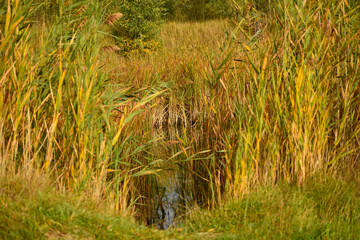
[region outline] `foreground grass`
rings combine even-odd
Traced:
[[[105,207],[90,200],[85,200],[84,197],[65,195],[57,191],[45,184],[40,185],[33,181],[24,185],[24,179],[19,178],[15,179],[10,180],[6,179],[1,179],[0,190],[0,239],[114,239],[118,238],[125,239],[138,238],[145,235],[148,238],[154,236],[161,236],[160,234],[146,227],[134,224],[134,221],[129,218],[110,213]]]
[[[21,178],[2,179],[0,185],[0,239],[7,239],[170,239],[357,239],[360,234],[360,226],[359,222],[360,214],[360,191],[357,183],[353,181],[347,182],[333,179],[310,181],[302,187],[281,184],[275,187],[263,187],[256,191],[250,193],[237,200],[233,200],[219,208],[212,210],[192,210],[184,224],[165,231],[160,231],[137,224],[130,218],[117,215],[108,211],[105,206],[83,198],[63,194],[43,183],[39,185],[41,181],[24,184],[25,180]]]
[[[192,232],[203,232],[207,235],[215,238],[228,239],[358,239],[360,235],[360,226],[359,222],[360,212],[359,187],[354,183],[347,183],[342,181],[330,180],[317,182],[312,180],[303,187],[296,187],[288,185],[280,185],[276,187],[265,187],[255,192],[250,193],[240,200],[233,201],[225,206],[210,212],[206,211],[201,211],[192,214],[191,221],[187,223],[187,228]]]

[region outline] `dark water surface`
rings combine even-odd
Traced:
[[[159,190],[159,194],[155,197],[155,213],[153,221],[155,225],[158,229],[166,229],[170,227],[170,226],[174,226],[182,221],[184,212],[188,205],[192,203],[192,197],[190,189],[191,189],[192,182],[190,178],[186,176],[183,169],[179,166],[178,168],[170,171],[162,176],[158,177]]]
[[[184,218],[184,211],[193,204],[193,197],[192,193],[193,187],[193,183],[191,175],[186,169],[185,164],[181,163],[185,155],[181,154],[173,158],[173,156],[182,151],[179,145],[179,138],[186,134],[182,129],[176,129],[176,132],[167,130],[160,130],[153,133],[159,140],[154,150],[155,157],[159,159],[167,159],[167,168],[170,170],[164,170],[162,173],[155,177],[155,190],[152,203],[148,202],[154,206],[147,206],[152,209],[147,221],[149,225],[153,225],[160,229],[166,229],[171,226],[175,226],[180,223]]]

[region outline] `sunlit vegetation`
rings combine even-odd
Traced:
[[[288,1],[225,1],[160,1],[50,0],[46,1],[10,0],[0,3],[0,238],[133,238],[245,238],[324,238],[328,239],[355,238],[359,233],[359,211],[360,106],[359,1]],[[183,178],[181,193],[187,210],[178,214],[180,224],[162,232],[141,225],[153,225],[158,211],[165,213],[163,198],[166,194],[162,185],[163,179],[178,174]]]

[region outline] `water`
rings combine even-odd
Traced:
[[[160,175],[155,177],[155,190],[153,194],[153,200],[148,203],[154,206],[147,206],[152,209],[147,221],[149,225],[155,226],[159,229],[167,229],[171,226],[175,226],[180,223],[184,218],[185,209],[189,207],[193,202],[192,189],[193,187],[191,175],[185,169],[182,164],[171,164],[175,161],[181,163],[182,153],[175,158],[168,160],[167,166],[170,170],[164,170]],[[182,149],[176,143],[180,135],[184,134],[180,130],[175,133],[169,131],[159,130],[153,133],[155,137],[160,138],[154,150],[154,155],[160,159],[169,159]]]
[[[166,229],[170,227],[170,226],[174,226],[181,222],[183,218],[184,211],[192,201],[192,196],[190,191],[191,185],[191,179],[184,174],[184,171],[179,167],[177,170],[169,171],[169,175],[167,174],[158,178],[158,182],[160,186],[159,189],[160,190],[155,199],[155,209],[154,222],[155,226],[159,229]]]

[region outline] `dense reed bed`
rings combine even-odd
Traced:
[[[110,199],[111,208],[126,211],[132,200],[132,177],[150,173],[147,163],[136,161],[138,154],[145,151],[146,145],[125,128],[139,112],[141,107],[161,93],[145,89],[135,91],[129,87],[112,83],[101,70],[100,54],[103,43],[99,28],[103,24],[102,7],[97,1],[85,1],[67,5],[59,5],[59,12],[51,21],[40,24],[30,21],[33,13],[37,8],[29,1],[17,1],[6,3],[0,19],[3,23],[1,31],[1,95],[0,99],[1,107],[0,128],[1,148],[0,162],[1,176],[23,174],[31,181],[33,174],[40,172],[51,178],[55,186],[64,190],[79,191],[88,196],[99,200]],[[127,106],[129,102],[133,103],[132,107]]]
[[[358,9],[352,7],[345,1],[339,2],[329,1],[319,4],[302,0],[296,4],[290,1],[283,1],[271,15],[258,12],[249,5],[236,5],[243,17],[230,21],[211,21],[204,23],[170,23],[165,26],[162,33],[163,47],[159,52],[147,57],[132,56],[119,62],[122,75],[115,81],[125,82],[133,78],[135,87],[156,86],[167,91],[154,102],[154,108],[148,111],[147,117],[154,127],[174,128],[180,125],[186,134],[178,138],[182,151],[177,154],[194,174],[198,198],[209,203],[223,199],[224,195],[238,196],[256,186],[267,183],[275,184],[283,180],[301,185],[311,176],[318,173],[358,178],[359,134],[359,46]]]
[[[0,161],[1,177],[22,175],[21,180],[30,184],[37,175],[45,176],[59,191],[78,194],[107,204],[108,208],[129,214],[138,203],[138,212],[149,214],[152,210],[143,205],[156,200],[156,176],[178,164],[191,175],[193,198],[197,203],[215,206],[225,200],[239,197],[263,185],[274,186],[284,182],[302,186],[315,175],[326,176],[331,175],[339,179],[358,181],[359,135],[360,128],[359,69],[359,9],[349,5],[348,1],[281,1],[270,14],[261,13],[249,5],[235,4],[238,14],[235,19],[210,21],[201,23],[167,22],[161,31],[162,47],[150,55],[129,55],[125,57],[115,51],[103,51],[108,42],[103,7],[98,1],[62,2],[51,21],[32,21],[33,15],[38,9],[30,0],[15,0],[5,3],[0,14],[1,27],[0,32]],[[169,131],[170,137],[159,136],[153,132],[161,129]]]
[[[280,180],[302,184],[307,178],[315,173],[329,173],[339,175],[356,175],[359,155],[359,43],[358,39],[359,29],[355,22],[358,21],[358,11],[350,9],[346,1],[329,1],[318,4],[307,1],[283,1],[279,12],[274,12],[272,17],[260,18],[257,13],[244,18],[238,26],[242,34],[234,36],[233,62],[224,57],[222,61],[211,68],[213,72],[199,89],[201,95],[204,100],[203,107],[213,115],[206,118],[212,136],[219,136],[213,145],[217,151],[226,150],[215,159],[212,167],[209,161],[205,168],[214,176],[220,170],[219,178],[213,182],[219,182],[226,192],[236,195],[252,186],[269,181],[274,184]]]

